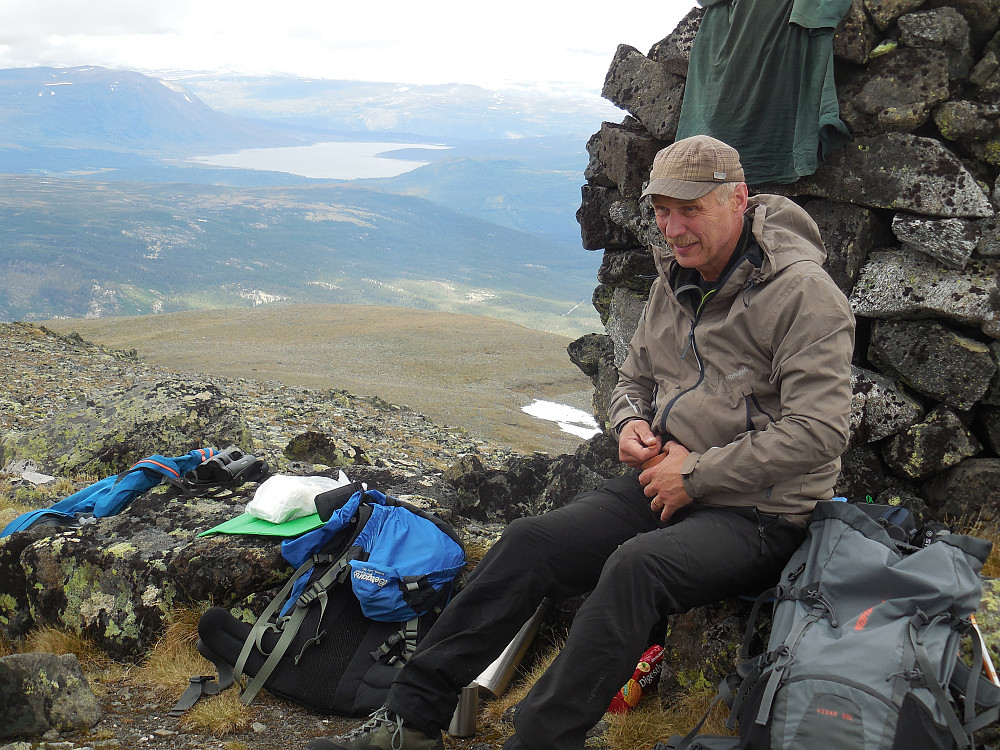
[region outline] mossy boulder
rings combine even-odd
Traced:
[[[55,475],[88,475],[100,478],[125,471],[136,462],[154,454],[169,456],[182,455],[195,448],[237,445],[246,450],[252,449],[252,436],[239,404],[214,383],[197,379],[177,377],[149,383],[142,383],[106,399],[98,395],[79,401],[54,414],[46,424],[29,432],[8,434],[2,443],[5,459],[23,458],[34,460],[43,471]]]
[[[124,512],[70,529],[52,528],[18,532],[3,540],[0,549],[15,549],[27,535],[30,539],[15,562],[5,567],[0,583],[0,600],[26,603],[31,622],[15,620],[3,630],[16,637],[28,623],[46,624],[86,637],[116,660],[137,661],[155,642],[165,626],[167,613],[173,606],[208,601],[228,605],[281,582],[289,572],[276,538],[228,535],[201,537],[197,534],[242,513],[246,497],[225,499],[182,498],[173,490],[151,492],[136,499]]]
[[[98,723],[102,714],[99,702],[92,692],[75,655],[58,656],[50,653],[23,653],[0,658],[0,740],[21,737],[26,738],[39,736],[52,729],[61,732],[89,729]]]

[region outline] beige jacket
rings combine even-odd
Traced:
[[[722,276],[720,288],[701,305],[702,290],[685,282],[693,273],[677,266],[669,250],[653,250],[659,273],[621,369],[609,411],[609,423],[617,429],[631,416],[649,420],[655,433],[671,436],[691,451],[681,470],[686,491],[698,503],[725,506],[750,506],[803,523],[817,500],[830,499],[848,437],[851,400],[850,365],[853,352],[855,321],[847,300],[821,266],[826,256],[816,225],[802,208],[780,196],[761,195],[751,198],[747,211],[753,237],[747,254]]]

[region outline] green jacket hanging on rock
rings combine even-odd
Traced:
[[[851,0],[698,0],[706,10],[693,45],[676,140],[698,134],[712,135],[738,149],[748,182],[756,185],[769,182],[789,183],[814,172],[826,156],[849,141],[849,130],[840,119],[833,74],[833,32],[851,4]]]

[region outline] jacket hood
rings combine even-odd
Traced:
[[[791,264],[802,261],[810,261],[822,265],[827,257],[817,225],[805,210],[789,199],[782,196],[762,194],[750,197],[745,216],[751,221],[751,232],[764,253],[763,265],[758,276],[761,280],[769,278]],[[665,245],[653,246],[654,261],[662,277],[669,279],[674,270],[675,263],[672,251]]]

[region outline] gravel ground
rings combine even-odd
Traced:
[[[91,680],[101,699],[104,715],[99,724],[89,731],[63,734],[51,731],[43,738],[0,745],[0,750],[166,750],[300,750],[312,738],[346,732],[364,720],[321,716],[299,707],[262,694],[249,709],[249,722],[245,729],[216,736],[186,726],[177,720],[167,717],[173,701],[160,699],[125,679],[115,679],[106,681]],[[499,740],[484,742],[484,737],[458,738],[445,735],[445,746],[453,750],[491,750],[500,744]]]

